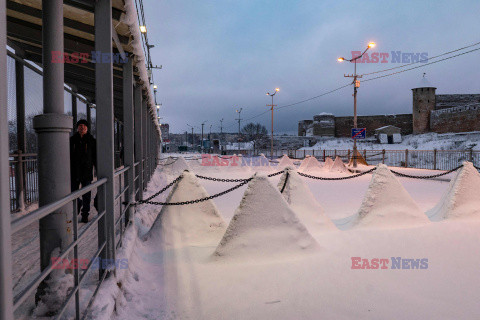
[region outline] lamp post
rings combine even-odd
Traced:
[[[356,78],[362,78],[362,75],[357,75],[356,68],[357,60],[361,58],[369,49],[375,46],[375,42],[370,42],[367,47],[362,54],[351,59],[346,59],[342,57],[338,58],[337,61],[341,62],[345,61],[354,62],[354,75],[343,75],[346,77],[353,78],[354,90],[354,128],[357,128],[357,90],[360,85],[360,81]],[[353,167],[357,169],[357,149],[356,138],[353,138],[354,142],[353,151]]]
[[[157,104],[156,99],[156,95],[158,87],[159,86],[155,85],[153,86],[154,92],[154,100],[155,104]]]
[[[220,129],[221,131],[220,133],[222,136],[223,132],[223,123],[224,119],[222,118],[220,121],[221,124]]]
[[[236,111],[238,114],[238,120],[237,118],[238,122],[238,150],[240,150],[240,144],[241,128],[240,130],[241,124],[241,120],[242,120],[240,116],[241,112],[242,112],[243,108],[239,108],[241,109],[237,109]]]
[[[204,133],[203,135],[204,131],[204,127],[205,123],[209,120],[204,121],[201,125],[201,151],[203,155],[204,151],[204,144],[203,139]]]
[[[273,158],[273,141],[274,137],[273,128],[273,114],[274,106],[277,106],[273,104],[274,99],[274,95],[280,90],[279,88],[275,88],[275,90],[273,94],[271,94],[268,92],[265,94],[272,97],[272,101],[271,105],[265,105],[271,107],[271,153],[270,155],[272,160]]]
[[[191,127],[192,143],[191,141],[192,147],[193,149],[194,143],[194,126],[192,126],[188,124],[187,125],[187,126]]]

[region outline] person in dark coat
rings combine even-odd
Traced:
[[[72,192],[84,187],[92,183],[93,177],[93,168],[96,167],[96,140],[88,131],[89,124],[86,120],[82,119],[77,122],[77,131],[70,139],[70,153],[71,175],[71,188]],[[82,196],[82,199],[78,199],[77,207],[79,212],[81,208],[82,219],[81,222],[87,223],[90,209],[91,195],[91,191]]]

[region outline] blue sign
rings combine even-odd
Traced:
[[[365,139],[366,137],[366,128],[352,128],[351,135],[352,139]]]

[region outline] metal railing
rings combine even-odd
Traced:
[[[389,166],[437,170],[450,170],[459,166],[465,161],[470,161],[476,166],[480,166],[480,151],[471,150],[412,150],[407,149],[403,150],[358,150],[369,165],[375,165],[379,163],[383,163]],[[274,150],[273,157],[280,157],[286,154],[291,158],[302,159],[308,156],[314,156],[323,161],[328,157],[335,159],[338,155],[344,162],[348,162],[353,156],[352,149],[332,149],[310,150],[293,150],[283,149],[281,150]],[[227,154],[242,154],[248,156],[257,156],[262,153],[267,157],[271,156],[270,150],[229,150],[223,152]]]
[[[21,152],[17,152],[17,153],[9,155],[9,175],[10,197],[10,211],[13,212],[23,210],[27,206],[38,201],[38,171],[37,154],[24,154]]]

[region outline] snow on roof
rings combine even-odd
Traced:
[[[374,172],[361,206],[358,212],[358,218],[355,224],[359,227],[375,227],[398,228],[411,227],[423,225],[429,222],[427,216],[423,213],[415,202],[391,171],[383,164],[379,164]]]
[[[391,128],[389,127],[399,129],[401,130],[401,128],[391,125],[386,125],[388,126],[384,126],[376,129],[374,130],[384,130],[382,129]]]
[[[145,63],[145,56],[143,50],[141,39],[141,35],[140,31],[139,24],[137,17],[137,13],[134,0],[125,0],[125,14],[122,19],[122,22],[128,25],[130,31],[133,36],[131,43],[135,57],[136,61],[136,65],[139,71],[140,75],[140,79],[142,80],[144,89],[147,93],[147,104],[150,108],[153,115],[156,111],[156,108],[153,96],[150,87],[150,78],[149,78]],[[153,116],[156,125],[157,131],[161,138],[161,131],[159,126],[157,117]]]
[[[417,86],[414,88],[437,88],[432,85],[431,84],[427,79],[424,73],[424,75],[421,79]]]
[[[214,255],[220,257],[238,257],[255,259],[283,255],[299,254],[318,250],[319,246],[286,202],[278,189],[271,184],[266,175],[256,174],[250,182],[238,207],[222,239],[216,249]]]
[[[156,241],[164,238],[167,242],[176,239],[182,239],[183,244],[191,244],[206,241],[213,236],[220,239],[226,228],[226,224],[212,199],[202,202],[181,206],[163,206],[146,238],[147,240]],[[193,200],[210,196],[192,172],[184,172],[182,179],[177,182],[168,195],[166,202],[179,202]],[[178,234],[182,235],[179,238]]]
[[[294,169],[289,169],[288,172],[289,176],[285,185],[286,172],[283,173],[277,186],[280,191],[286,185],[282,193],[284,198],[308,229],[312,233],[316,233],[331,230],[338,230],[330,219],[325,213],[323,208],[317,201],[312,193],[303,180]]]
[[[448,188],[441,201],[431,210],[427,213],[432,221],[436,221],[446,219],[469,218],[480,218],[480,194],[478,191],[480,188],[480,175],[471,162],[464,162],[463,166],[457,173],[455,177],[451,180]]]

